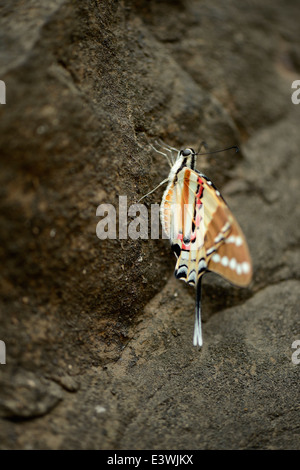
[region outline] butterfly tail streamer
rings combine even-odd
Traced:
[[[196,300],[195,321],[194,330],[193,345],[195,346],[202,347],[202,337],[201,316],[201,280],[202,278],[200,277],[197,284],[196,289]]]

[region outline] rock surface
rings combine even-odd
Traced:
[[[1,279],[0,339],[6,342],[6,365],[0,365],[0,447],[9,449],[299,449],[299,388],[300,366],[292,361],[292,343],[300,338],[300,245],[298,229],[300,221],[299,188],[300,107],[291,103],[291,82],[300,78],[299,1],[257,2],[183,0],[154,2],[144,0],[88,2],[19,0],[1,7],[0,24],[0,79],[6,81],[6,104],[0,107],[1,186],[0,237]],[[173,278],[175,259],[166,240],[99,240],[96,236],[96,209],[100,203],[118,204],[118,195],[126,195],[130,206],[168,175],[168,164],[148,146],[159,137],[174,147],[198,146],[203,139],[213,149],[239,144],[241,153],[227,152],[199,159],[198,166],[219,186],[247,236],[254,263],[254,280],[248,289],[236,289],[216,275],[206,275],[203,285],[203,347],[200,352],[192,346],[194,290]],[[148,197],[147,203],[160,202],[161,190]]]

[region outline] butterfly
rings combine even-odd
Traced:
[[[151,146],[155,151],[164,155],[167,159],[171,168],[168,178],[163,181],[155,188],[144,196],[148,196],[163,184],[168,183],[163,195],[160,207],[160,218],[163,230],[170,240],[172,249],[177,259],[175,269],[175,277],[196,288],[196,299],[195,318],[193,342],[194,346],[202,347],[201,308],[201,283],[203,275],[207,272],[213,272],[217,273],[235,285],[244,287],[248,286],[252,278],[252,264],[249,249],[244,235],[236,219],[219,191],[208,177],[196,169],[196,155],[205,155],[235,148],[238,152],[238,147],[231,147],[213,152],[197,153],[191,148],[178,150],[163,143],[158,143],[169,155]],[[174,159],[174,150],[177,154]]]

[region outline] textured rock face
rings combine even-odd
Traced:
[[[6,104],[0,107],[1,186],[0,236],[1,280],[0,340],[6,341],[6,364],[0,365],[0,448],[193,449],[299,448],[299,365],[292,362],[292,343],[300,338],[299,291],[299,190],[300,107],[291,103],[291,82],[300,78],[298,2],[227,2],[187,0],[154,2],[140,1],[72,2],[64,0],[41,2],[30,0],[0,7],[0,79],[6,83]],[[168,175],[168,164],[147,145],[159,137],[177,148],[188,146],[197,148],[203,139],[213,149],[239,144],[241,153],[227,152],[199,160],[198,166],[219,186],[246,234],[253,258],[255,276],[249,289],[236,289],[215,275],[205,276],[203,299],[203,350],[192,348],[194,290],[173,278],[174,258],[165,240],[99,240],[96,236],[96,209],[100,203],[118,204],[118,195],[126,195],[130,206]],[[147,202],[159,202],[163,191],[156,191]]]

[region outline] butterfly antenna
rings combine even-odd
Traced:
[[[197,156],[200,152],[202,147],[204,147],[208,152],[208,146],[206,142],[204,141],[202,141],[199,146],[198,150],[196,154]]]
[[[196,346],[201,347],[202,345],[202,338],[201,317],[201,281],[202,277],[200,277],[197,284],[196,291],[196,302],[195,321],[194,330],[193,345]]]
[[[219,150],[208,152],[202,153],[198,153],[195,155],[206,155],[218,153],[228,150],[235,149],[237,154],[238,151],[239,153],[239,147],[237,146],[233,146]]]

